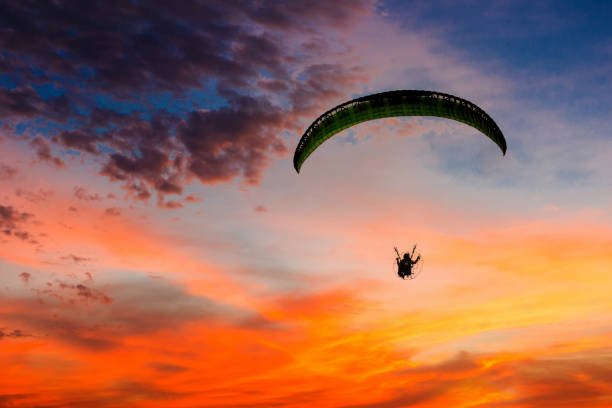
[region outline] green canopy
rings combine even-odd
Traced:
[[[432,91],[414,90],[399,90],[369,95],[349,101],[337,106],[323,114],[310,125],[299,142],[294,155],[294,166],[298,174],[302,165],[309,155],[320,145],[329,138],[343,130],[361,122],[388,117],[407,116],[432,116],[453,119],[476,128],[498,145],[505,156],[506,149],[506,141],[500,129],[489,115],[477,106],[467,100],[451,95]]]

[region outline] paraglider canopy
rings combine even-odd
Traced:
[[[331,109],[324,113],[309,126],[298,143],[293,159],[294,167],[298,173],[303,163],[316,148],[329,138],[343,130],[359,123],[371,120],[389,117],[406,116],[431,116],[452,119],[469,125],[480,131],[498,145],[504,155],[507,148],[506,141],[500,129],[490,116],[476,105],[464,99],[444,93],[420,90],[399,90],[369,95],[346,102]]]

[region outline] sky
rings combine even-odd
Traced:
[[[612,407],[612,123],[612,3],[605,1],[376,1],[372,0],[302,1],[153,1],[83,2],[0,1],[0,407],[240,407],[421,408]],[[308,158],[298,175],[292,167],[293,152],[306,127],[324,111],[354,97],[397,89],[423,89],[453,94],[477,104],[491,115],[507,138],[507,155],[474,128],[448,119],[417,117],[384,119],[361,124],[332,137]],[[394,273],[394,245],[406,251],[417,243],[424,265],[416,280],[400,280]]]

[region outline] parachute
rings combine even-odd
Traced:
[[[316,148],[325,141],[341,131],[359,123],[380,118],[403,116],[432,116],[453,119],[473,127],[487,136],[498,145],[504,155],[507,148],[506,141],[499,127],[487,113],[474,104],[464,99],[444,93],[420,90],[398,90],[369,95],[346,102],[331,109],[324,113],[309,126],[298,143],[293,159],[294,167],[298,174],[304,162]]]

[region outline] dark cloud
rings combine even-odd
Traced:
[[[59,135],[58,139],[54,139],[54,141],[58,141],[65,147],[90,153],[94,154],[98,152],[97,141],[98,143],[97,137],[93,135],[87,133],[81,130],[76,130],[74,131],[62,131]]]
[[[105,215],[110,216],[119,216],[121,213],[121,209],[115,207],[105,208]]]
[[[222,303],[207,297],[190,294],[181,286],[162,279],[152,279],[145,277],[132,276],[129,280],[105,286],[104,290],[93,287],[89,281],[79,281],[57,280],[46,283],[42,288],[31,288],[36,297],[30,298],[11,298],[12,309],[8,312],[0,312],[0,319],[25,328],[37,335],[49,336],[62,342],[92,350],[103,350],[119,346],[124,337],[150,335],[159,331],[177,331],[189,323],[200,323],[210,326],[217,325],[238,327],[247,330],[276,330],[275,324],[254,312]]]
[[[192,394],[189,392],[180,392],[167,390],[160,387],[160,386],[149,383],[130,381],[122,381],[112,387],[112,393],[114,393],[116,398],[115,401],[120,400],[138,399],[143,400],[157,401],[162,400],[172,400]]]
[[[28,284],[31,277],[31,274],[27,272],[23,272],[19,274],[19,278],[26,284]]]
[[[16,196],[24,199],[30,202],[35,204],[39,204],[46,201],[53,195],[53,191],[49,190],[39,189],[38,191],[34,191],[24,190],[19,188],[15,190]]]
[[[4,2],[0,7],[0,69],[18,85],[11,89],[0,88],[0,119],[36,121],[41,118],[55,123],[39,136],[31,137],[32,131],[22,134],[34,149],[38,159],[62,167],[67,164],[54,153],[54,146],[92,155],[100,165],[100,174],[123,185],[133,199],[148,200],[154,192],[164,204],[164,195],[181,195],[185,184],[195,176],[201,183],[211,184],[239,179],[249,184],[257,184],[272,159],[288,151],[282,136],[284,130],[299,132],[298,123],[326,104],[327,99],[353,93],[352,86],[363,78],[357,67],[323,63],[326,30],[345,28],[375,8],[371,0],[265,2],[237,1],[217,2],[183,1],[170,4],[163,1],[109,3],[60,0],[52,2]],[[213,105],[190,97],[190,92],[201,92],[206,88]],[[151,95],[162,94],[170,98],[165,107],[153,103]],[[167,112],[169,106],[183,106],[175,113]]]
[[[152,188],[158,191],[161,195],[168,194],[181,194],[183,189],[181,183],[183,178],[178,174],[182,166],[176,160],[172,160],[167,152],[157,148],[140,147],[138,155],[132,155],[117,153],[110,155],[108,162],[104,165],[100,173],[108,177],[114,181],[124,181],[135,192],[137,197],[145,200],[149,198],[148,188]],[[141,182],[137,184],[129,184],[137,181]]]
[[[293,87],[289,94],[290,100],[295,109],[301,111],[311,114],[318,112],[319,108],[317,104],[320,99],[331,99],[341,96],[342,86],[337,86],[340,84],[344,85],[364,81],[366,77],[359,67],[351,67],[347,68],[337,64],[326,64],[319,63],[307,66],[303,74],[304,78],[297,86]]]
[[[253,6],[248,11],[250,18],[269,28],[277,28],[285,30],[296,30],[311,29],[313,25],[341,27],[345,27],[353,23],[356,14],[360,14],[370,10],[374,3],[371,1],[359,1],[341,0],[332,3],[323,1],[297,1],[280,4],[266,3]]]
[[[38,159],[43,162],[48,162],[52,163],[55,167],[60,168],[64,167],[66,165],[61,158],[52,155],[50,146],[48,142],[44,139],[40,137],[36,137],[30,141],[30,145],[35,149]]]
[[[38,394],[32,393],[24,394],[0,394],[0,407],[25,407],[48,408],[81,407],[96,407],[105,408],[116,407],[118,402],[130,403],[136,401],[144,401],[155,403],[162,401],[173,401],[194,394],[189,392],[180,392],[168,390],[152,383],[141,381],[114,381],[106,385],[103,390],[89,390],[85,393],[81,390],[73,390],[66,386],[62,391],[54,394]],[[43,404],[39,403],[46,398],[51,397],[49,401]]]
[[[332,4],[323,0],[301,1],[278,3],[241,1],[213,2],[184,1],[171,5],[163,1],[133,2],[116,6],[106,3],[84,3],[74,0],[67,0],[41,4],[33,1],[8,2],[2,7],[3,25],[0,47],[15,57],[3,59],[4,71],[28,75],[28,62],[58,76],[78,76],[80,67],[89,67],[94,71],[83,74],[91,87],[118,92],[163,89],[175,91],[177,86],[190,87],[199,86],[202,78],[208,76],[230,78],[236,86],[248,82],[258,67],[282,72],[284,52],[277,44],[277,39],[268,34],[254,35],[248,25],[261,26],[269,31],[306,31],[318,27],[337,27],[349,25],[359,14],[372,9],[373,1],[339,0]]]
[[[158,206],[161,208],[170,209],[174,209],[183,208],[183,204],[181,202],[170,200],[166,201],[162,201],[158,202]]]
[[[42,100],[31,87],[25,87],[23,88],[17,88],[10,90],[0,88],[0,117],[4,119],[16,116],[19,117],[32,117],[40,112],[36,105]]]
[[[14,231],[13,234],[16,237],[24,241],[30,241],[33,243],[35,243],[35,241],[29,232],[23,231]]]
[[[134,181],[125,185],[126,190],[127,190],[129,195],[135,199],[145,201],[149,199],[152,195],[149,190],[144,183],[138,181]]]
[[[188,202],[201,202],[203,201],[202,198],[195,194],[190,194],[185,197],[185,201]]]
[[[115,319],[136,332],[144,333],[164,328],[177,327],[189,321],[205,321],[211,323],[245,326],[254,329],[267,329],[273,324],[257,314],[232,306],[224,304],[203,296],[193,295],[186,292],[185,288],[164,280],[147,278],[133,283],[126,283],[110,287],[109,291],[116,301],[112,306]],[[252,324],[252,320],[257,318],[261,319],[257,328]]]
[[[398,396],[382,401],[377,402],[346,406],[342,408],[395,408],[415,406],[432,400],[444,394],[447,390],[448,382],[435,381],[432,385],[424,387],[412,387],[405,390],[395,390]]]
[[[76,282],[76,283],[59,280],[55,280],[54,282],[47,282],[44,288],[31,288],[41,299],[52,298],[63,303],[72,304],[76,304],[80,302],[94,302],[102,304],[111,304],[114,300],[104,292],[100,290],[85,285],[84,282]]]
[[[283,92],[288,90],[289,88],[287,81],[274,79],[270,80],[266,79],[261,79],[257,82],[257,86],[270,92]]]
[[[4,164],[0,164],[0,181],[3,180],[7,180],[12,178],[17,174],[18,170],[15,168]]]
[[[183,372],[190,370],[186,367],[172,364],[157,362],[152,362],[147,365],[160,373],[167,374],[175,374]]]
[[[243,402],[232,401],[227,399],[223,402],[211,402],[207,401],[198,406],[201,408],[262,408],[275,407],[279,408],[283,407],[308,406],[312,405],[314,401],[325,401],[325,396],[330,395],[333,391],[329,386],[321,384],[316,390],[312,390],[289,392],[279,396],[273,396],[260,390],[251,387],[240,390],[235,387],[221,387],[210,392],[211,396],[221,393],[227,395],[231,395],[247,401]]]
[[[17,407],[21,405],[23,401],[38,396],[38,394],[30,393],[22,393],[20,394],[14,393],[10,394],[0,394],[0,406],[5,407]]]
[[[68,254],[70,255],[62,256],[61,259],[64,260],[69,260],[77,264],[86,262],[91,261],[91,258],[78,256],[73,254]]]
[[[257,205],[259,206],[256,206],[254,210],[257,212],[266,212],[268,211],[266,207],[262,205]]]
[[[73,291],[76,296],[82,299],[97,301],[106,304],[112,303],[113,299],[108,296],[104,293],[96,289],[91,288],[80,283],[78,284],[71,284],[59,281],[58,280],[58,285],[61,290]]]
[[[5,329],[1,328],[0,329],[0,341],[4,338],[14,338],[33,337],[29,334],[25,334],[22,330],[11,330],[9,331]]]
[[[24,225],[30,221],[33,217],[33,215],[29,213],[21,212],[10,206],[6,206],[0,205],[0,233],[5,236],[13,236],[30,243],[37,243],[29,232],[23,230]]]
[[[285,114],[282,110],[273,107],[267,100],[234,94],[230,100],[231,108],[222,108],[212,111],[192,112],[186,121],[179,127],[179,137],[189,153],[188,169],[204,183],[215,183],[230,180],[241,175],[249,183],[256,183],[268,162],[269,153],[282,154],[286,149],[282,140],[277,136],[281,131]]]
[[[94,194],[89,194],[84,188],[80,187],[76,186],[78,187],[75,187],[73,192],[75,197],[80,200],[85,201],[99,201],[103,199],[96,193]]]

